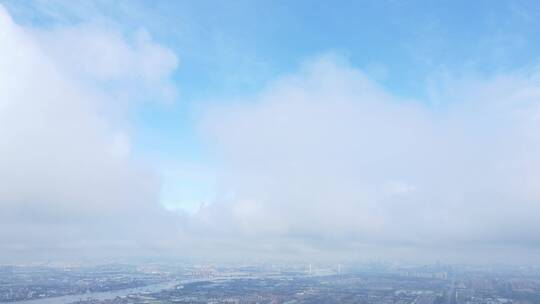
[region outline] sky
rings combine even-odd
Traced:
[[[57,260],[103,260],[117,258],[167,258],[221,260],[278,260],[349,261],[370,260],[538,263],[540,218],[540,56],[540,5],[535,1],[280,1],[22,1],[0,0],[0,264]]]

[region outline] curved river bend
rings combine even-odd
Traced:
[[[153,284],[142,287],[132,288],[106,292],[94,292],[82,294],[61,296],[57,297],[44,298],[11,302],[6,302],[6,304],[69,304],[80,300],[93,299],[101,300],[112,299],[119,297],[126,296],[131,294],[150,293],[172,288],[176,285],[189,283],[196,280],[186,280],[184,281],[174,281],[156,284]]]

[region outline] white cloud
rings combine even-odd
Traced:
[[[222,161],[220,172],[222,193],[234,192],[234,197],[220,198],[200,212],[192,222],[192,230],[202,229],[209,235],[218,234],[235,242],[243,238],[251,240],[250,247],[254,252],[270,242],[279,253],[279,245],[296,244],[314,250],[323,256],[349,248],[350,257],[358,253],[351,248],[370,246],[372,255],[396,253],[398,248],[414,250],[417,257],[434,256],[448,257],[453,249],[462,251],[453,258],[475,258],[493,248],[506,252],[536,252],[540,240],[535,232],[540,228],[540,119],[540,79],[537,71],[523,71],[487,78],[445,80],[432,90],[441,103],[403,99],[388,92],[359,71],[333,56],[324,56],[307,62],[299,72],[276,80],[260,93],[241,101],[210,106],[203,118],[202,127]],[[493,253],[492,259],[501,258]]]
[[[177,65],[177,58],[171,50],[153,42],[148,32],[142,29],[136,32],[130,40],[126,40],[120,31],[113,29],[104,30],[99,24],[84,24],[76,26],[55,28],[46,30],[34,29],[31,33],[39,44],[43,53],[57,64],[62,71],[85,82],[108,88],[109,92],[114,89],[115,96],[133,99],[141,98],[141,93],[150,99],[165,100],[171,100],[175,97],[174,86],[171,81],[170,75]]]
[[[168,240],[162,231],[170,231],[174,225],[158,204],[159,183],[152,173],[135,162],[131,156],[128,132],[124,128],[125,106],[137,96],[151,96],[159,100],[169,98],[171,72],[176,68],[176,57],[171,51],[153,42],[147,34],[137,35],[132,41],[110,29],[81,26],[43,30],[24,28],[14,23],[5,9],[0,6],[0,250],[0,260],[41,258],[46,259],[65,256],[96,257],[105,253],[126,255],[126,249],[149,250]]]

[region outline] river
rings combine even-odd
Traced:
[[[44,298],[11,302],[6,302],[6,304],[66,304],[75,302],[81,300],[85,300],[89,298],[101,300],[112,299],[118,297],[126,296],[131,294],[150,293],[172,288],[176,285],[180,284],[184,284],[196,281],[197,280],[184,280],[180,281],[172,281],[163,283],[147,285],[142,287],[132,288],[106,292],[94,292],[82,294],[61,296],[57,297]]]

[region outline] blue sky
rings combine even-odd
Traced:
[[[402,164],[391,170],[386,166],[398,159],[423,166],[416,156],[431,150],[432,137],[449,136],[449,142],[464,148],[486,140],[485,147],[500,147],[495,139],[510,134],[527,123],[515,123],[506,116],[534,105],[540,49],[540,4],[535,1],[126,1],[23,1],[0,0],[19,27],[45,32],[91,24],[102,31],[117,33],[122,43],[137,50],[137,34],[146,33],[150,44],[170,51],[178,61],[177,66],[166,61],[156,84],[173,87],[174,95],[153,94],[143,80],[130,78],[130,67],[119,83],[141,88],[133,90],[135,103],[119,121],[113,122],[128,134],[134,159],[160,177],[160,203],[183,210],[196,217],[202,203],[216,203],[216,207],[200,218],[212,218],[221,211],[249,227],[262,211],[272,213],[282,202],[310,200],[286,186],[291,184],[301,188],[305,180],[316,179],[319,187],[329,179],[329,192],[346,192],[353,188],[370,189],[354,195],[374,196],[384,204],[394,200],[385,193],[414,193],[423,187],[441,187],[461,198],[475,192],[462,185],[453,187],[430,184],[423,179],[428,169],[409,174],[401,172]],[[381,177],[380,185],[361,184],[342,189],[343,184],[366,178],[349,172],[346,165],[336,163],[344,172],[329,170],[325,159],[336,151],[326,146],[365,153],[355,144],[357,140],[366,146],[381,149],[371,154],[368,147],[365,157],[373,159],[368,169],[374,181]],[[412,130],[400,136],[419,140],[421,148],[409,147],[413,153],[384,158],[390,148],[402,151],[391,143],[403,141],[370,116]],[[291,223],[288,232],[261,229],[273,237],[283,232],[289,236],[311,234],[324,238],[325,233],[312,231],[298,223]],[[452,162],[461,163],[473,159],[483,162],[484,148],[479,148],[471,157],[445,155]],[[290,196],[282,196],[261,189],[281,184]],[[385,216],[379,221],[365,220],[371,224],[356,229],[383,229]],[[116,83],[112,82],[99,87],[99,92],[113,96]],[[311,141],[315,129],[328,144],[321,147]],[[298,91],[316,101],[306,104],[295,95]],[[503,155],[493,163],[520,163]],[[347,164],[354,169],[362,163],[350,155]],[[319,168],[309,175],[295,177],[299,170],[310,171],[312,166]],[[414,202],[431,199],[437,195],[422,193]],[[326,130],[318,128],[327,124],[336,133],[325,138]],[[377,136],[360,132],[362,127],[373,128]],[[504,102],[521,96],[512,109]],[[268,125],[282,124],[287,130],[273,130]],[[444,204],[452,215],[457,202]],[[325,152],[311,156],[314,146]],[[343,179],[336,181],[328,177],[332,172]],[[375,102],[365,107],[363,97]],[[344,216],[336,210],[336,223]],[[519,175],[534,185],[536,180]],[[379,166],[385,175],[370,167]],[[352,127],[341,130],[342,123]],[[524,148],[532,143],[524,139]],[[91,80],[83,84],[92,88]],[[350,99],[363,101],[349,104]],[[351,118],[347,112],[359,114]],[[268,168],[254,161],[267,163]],[[251,175],[259,169],[264,173]],[[307,204],[298,202],[298,208]]]
[[[540,7],[536,1],[285,1],[121,1],[113,4],[100,1],[84,1],[72,4],[68,1],[36,2],[4,1],[18,22],[38,26],[53,27],[58,25],[93,21],[116,24],[127,32],[140,28],[148,30],[156,41],[172,49],[178,56],[180,64],[173,77],[179,96],[169,105],[149,103],[138,109],[132,115],[135,132],[134,149],[144,157],[180,161],[207,162],[209,153],[199,139],[194,122],[198,104],[210,100],[225,100],[250,94],[278,76],[293,72],[307,59],[330,52],[340,54],[353,66],[364,71],[394,94],[429,101],[426,83],[444,75],[476,73],[487,75],[503,71],[525,68],[532,63],[536,64],[540,46],[536,38],[540,35],[539,19]],[[176,187],[177,181],[169,181],[172,187]]]
[[[522,67],[535,61],[539,46],[534,37],[538,34],[537,17],[540,9],[535,1],[441,1],[343,1],[333,2],[293,1],[196,1],[120,1],[114,4],[98,1],[84,1],[73,4],[68,1],[40,2],[3,1],[19,23],[43,26],[50,26],[88,21],[113,22],[128,31],[138,28],[147,29],[157,41],[174,50],[182,61],[174,76],[182,93],[179,98],[185,102],[222,95],[241,94],[260,87],[268,80],[293,70],[308,57],[331,51],[340,52],[356,67],[372,72],[386,87],[401,94],[416,96],[424,94],[420,83],[441,70],[459,71],[465,69],[474,71],[489,72]]]
[[[54,27],[85,22],[113,23],[127,33],[140,28],[149,31],[156,41],[171,49],[177,54],[180,64],[173,77],[178,93],[176,100],[168,104],[148,103],[135,110],[131,117],[134,131],[134,150],[142,157],[163,160],[170,166],[170,162],[211,162],[210,154],[198,137],[195,121],[198,104],[212,100],[227,100],[253,93],[278,76],[293,72],[307,59],[330,52],[340,54],[353,66],[364,71],[388,90],[393,93],[430,102],[426,84],[433,79],[447,74],[492,73],[523,68],[537,62],[540,45],[536,39],[540,34],[537,18],[540,13],[540,7],[536,1],[320,1],[121,1],[112,5],[106,1],[84,1],[73,3],[66,1],[3,1],[18,22],[40,27]],[[187,181],[166,181],[167,188],[175,188]],[[207,186],[188,183],[189,187],[181,187],[184,192]],[[205,190],[198,190],[192,196],[199,198]]]
[[[153,106],[143,110],[136,120],[146,134],[140,142],[153,141],[165,134],[170,135],[155,145],[166,151],[170,148],[198,160],[205,152],[192,127],[190,109],[206,99],[225,99],[252,93],[274,78],[294,71],[308,58],[329,52],[335,52],[345,57],[351,65],[364,71],[391,92],[404,96],[428,100],[425,83],[447,73],[476,73],[487,74],[527,67],[531,62],[536,63],[540,45],[535,37],[540,36],[539,18],[540,7],[536,1],[347,1],[338,2],[288,1],[238,1],[233,4],[229,1],[191,2],[192,1],[159,4],[142,3],[151,19],[150,31],[155,27],[156,38],[177,52],[181,61],[175,77],[178,84],[179,100],[172,110]]]

